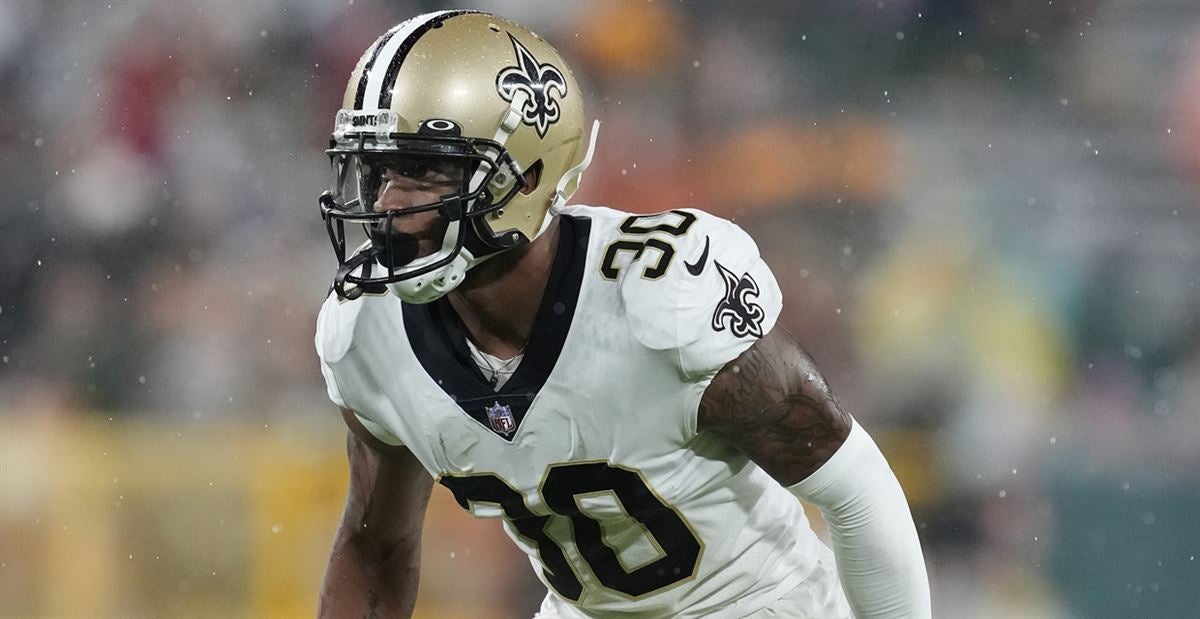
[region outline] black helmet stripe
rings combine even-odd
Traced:
[[[368,76],[376,61],[382,49],[386,46],[388,42],[404,25],[403,23],[392,28],[382,35],[376,42],[372,50],[371,55],[363,67],[356,90],[354,105],[354,109],[359,110],[363,109],[363,105],[367,88]]]
[[[393,27],[379,39],[362,71],[356,91],[355,109],[363,110],[378,109],[371,107],[377,103],[379,96],[379,87],[383,77],[382,67],[386,67],[404,40],[423,25],[443,15],[445,11],[424,14],[411,18]]]
[[[387,63],[387,68],[380,81],[378,90],[367,95],[376,94],[378,103],[376,109],[390,109],[397,75],[407,56],[415,44],[425,33],[441,24],[448,19],[459,15],[471,13],[478,13],[478,11],[457,10],[459,11],[445,11],[429,14],[428,18],[402,29],[406,35],[400,44],[391,55]],[[379,65],[376,65],[375,72],[379,72]]]

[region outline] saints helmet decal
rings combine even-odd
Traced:
[[[559,98],[565,97],[568,91],[567,82],[562,73],[558,68],[548,63],[539,63],[532,53],[510,33],[508,35],[516,55],[517,65],[504,68],[497,76],[496,83],[497,91],[504,100],[511,102],[518,91],[524,91],[528,96],[526,102],[521,111],[523,123],[535,127],[540,137],[544,137],[550,125],[558,121],[560,114],[559,102],[555,98],[555,92]]]
[[[743,274],[740,278],[724,266],[713,260],[725,284],[725,294],[718,304],[712,317],[712,328],[718,332],[728,329],[738,338],[749,336],[760,338],[764,335],[762,326],[765,316],[763,308],[751,299],[760,295],[759,285],[749,273]]]

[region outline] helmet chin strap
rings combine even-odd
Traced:
[[[423,304],[434,301],[456,288],[463,280],[474,259],[469,250],[464,248],[449,264],[433,272],[420,276],[387,284],[387,288],[395,295],[408,303]]]
[[[406,302],[422,304],[431,302],[450,292],[462,283],[468,270],[490,258],[493,254],[477,258],[464,246],[449,264],[425,275],[387,284],[388,290]],[[520,126],[522,117],[521,111],[528,101],[529,95],[523,91],[517,91],[492,140],[503,147],[514,131]],[[408,266],[419,267],[445,258],[456,246],[460,225],[467,225],[465,220],[451,222],[446,231],[441,249],[434,254],[414,261]],[[468,184],[468,193],[474,193],[487,177],[492,165],[484,161],[474,173]],[[464,211],[469,212],[473,202],[465,205]]]
[[[558,182],[548,210],[538,231],[534,238],[539,237],[548,230],[555,215],[559,213],[571,194],[566,192],[566,187],[576,180],[576,188],[582,177],[583,172],[591,165],[600,124],[600,120],[594,119],[588,145],[584,158],[580,163],[566,171]]]

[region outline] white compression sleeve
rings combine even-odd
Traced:
[[[788,488],[795,495],[819,508],[829,526],[840,578],[848,600],[857,619],[913,617],[931,617],[930,596],[925,564],[914,524],[903,491],[881,452],[866,431],[855,422],[846,441],[831,458],[809,477]]]

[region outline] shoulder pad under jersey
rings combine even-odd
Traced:
[[[330,294],[323,304],[318,315],[314,342],[320,362],[320,367],[326,383],[328,396],[339,407],[347,407],[330,366],[341,360],[351,348],[353,342],[355,329],[359,314],[365,306],[365,302],[347,301],[339,301],[336,294]]]
[[[754,240],[734,223],[695,209],[678,209],[654,215],[627,217],[618,224],[618,233],[609,241],[602,256],[601,273],[607,278],[615,274],[632,332],[644,346],[657,350],[675,349],[683,376],[696,380],[710,377],[772,329],[782,308],[782,295],[773,274],[761,258]]]

